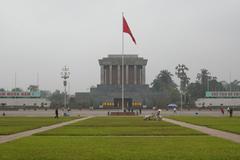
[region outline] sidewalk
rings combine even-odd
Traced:
[[[213,136],[225,139],[238,143],[240,143],[240,135],[228,132],[222,131],[215,129],[210,128],[202,126],[200,126],[184,122],[174,120],[166,118],[163,118],[164,121],[169,122],[174,124],[179,125],[183,127],[190,128],[207,134]]]
[[[70,121],[57,124],[51,125],[52,126],[47,126],[35,129],[22,132],[21,132],[14,134],[8,135],[4,135],[0,136],[0,144],[3,143],[4,143],[15,140],[21,138],[30,136],[37,133],[46,131],[48,130],[57,128],[74,123],[85,120],[94,117],[92,116],[88,116],[88,117],[77,119]]]

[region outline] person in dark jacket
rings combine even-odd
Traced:
[[[230,108],[229,113],[230,113],[230,117],[232,117],[233,113],[233,108]]]
[[[58,108],[56,108],[55,111],[55,118],[56,118],[60,117],[58,115]]]

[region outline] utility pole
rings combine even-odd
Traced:
[[[63,66],[65,67],[63,68],[61,74],[61,78],[63,78],[64,92],[64,110],[67,110],[67,79],[68,79],[70,75],[69,68],[67,66]]]

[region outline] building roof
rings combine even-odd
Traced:
[[[144,57],[138,57],[138,55],[132,55],[130,54],[126,55],[127,54],[123,55],[124,57],[124,64],[131,65],[143,65],[143,66],[147,65],[147,61],[149,60],[142,58]],[[99,64],[102,65],[121,65],[122,63],[122,56],[121,54],[118,54],[114,55],[108,55],[108,57],[104,57],[101,59],[99,59]]]

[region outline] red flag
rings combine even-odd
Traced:
[[[136,44],[135,38],[134,37],[130,29],[124,16],[123,17],[123,32],[128,33],[131,37],[134,43]]]

